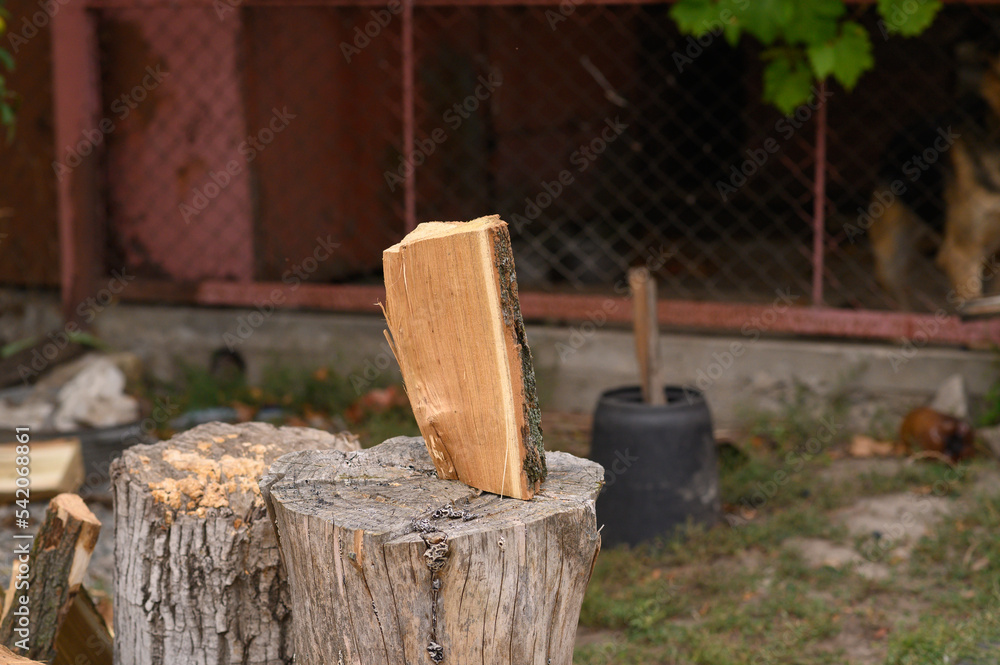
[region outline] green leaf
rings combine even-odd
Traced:
[[[83,331],[69,332],[68,336],[71,341],[79,344],[101,350],[109,350],[110,348],[108,344],[94,335]]]
[[[2,48],[0,48],[0,63],[9,71],[13,71],[15,67],[15,62],[13,56],[9,52]]]
[[[814,45],[831,40],[837,36],[839,24],[839,20],[846,10],[843,0],[811,0],[795,4],[794,11],[785,31],[785,41],[790,44],[799,44]]]
[[[943,4],[940,0],[878,0],[877,9],[882,18],[880,25],[883,30],[883,34],[899,34],[905,37],[915,36],[923,32],[933,21]]]
[[[831,43],[823,43],[823,44],[811,46],[807,48],[807,54],[814,74],[818,80],[824,79],[833,72],[835,65],[835,49]]]
[[[14,125],[15,121],[15,116],[13,108],[8,104],[4,103],[0,103],[0,124],[7,126],[8,128]]]
[[[765,45],[770,45],[782,34],[791,21],[795,8],[794,0],[750,0],[740,15],[740,22],[745,30],[753,35]]]
[[[39,338],[35,336],[25,338],[12,342],[0,347],[0,358],[7,358],[23,350],[31,348],[38,340]]]
[[[677,24],[681,32],[685,34],[692,34],[696,36],[701,36],[710,30],[713,21],[719,21],[720,10],[719,5],[711,0],[680,0],[670,8],[669,14]]]
[[[738,21],[735,21],[725,24],[724,31],[724,36],[729,46],[734,47],[738,45],[742,32],[742,28]]]
[[[724,37],[730,46],[734,48],[738,44],[743,32],[743,27],[741,21],[741,17],[743,13],[749,6],[749,0],[720,0],[720,18],[723,24]]]
[[[873,67],[872,45],[867,31],[860,24],[853,22],[845,22],[842,27],[840,37],[832,43],[834,62],[832,73],[835,79],[841,83],[845,89],[850,90],[854,87],[861,75]]]
[[[813,79],[812,74],[801,53],[793,52],[784,52],[773,59],[766,67],[763,74],[764,84],[764,100],[775,105],[779,110],[788,115],[800,105],[810,100],[812,96],[812,89]]]

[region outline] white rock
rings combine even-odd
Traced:
[[[108,427],[133,422],[139,418],[139,404],[134,398],[124,393],[126,379],[121,370],[109,359],[95,355],[92,361],[59,389],[53,425],[57,431],[71,431],[84,427]]]
[[[784,384],[782,380],[763,370],[756,371],[751,379],[750,386],[752,390],[765,392],[782,388]]]
[[[978,438],[985,442],[995,457],[1000,458],[1000,426],[994,426],[994,427],[978,429],[976,432]]]
[[[19,404],[14,404],[4,400],[0,400],[0,429],[12,430],[18,427],[28,427],[34,430],[44,430],[47,419],[52,415],[53,405],[45,402],[26,402]]]
[[[944,381],[929,406],[938,411],[962,419],[968,419],[968,399],[963,376],[959,374],[954,374]]]

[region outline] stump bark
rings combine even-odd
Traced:
[[[273,665],[291,663],[289,600],[275,537],[256,483],[272,461],[284,454],[301,449],[357,450],[355,437],[296,427],[277,428],[261,423],[230,425],[210,422],[159,444],[134,446],[112,465],[115,517],[114,662],[118,665]]]
[[[532,500],[522,501],[484,493],[455,480],[439,479],[422,438],[401,437],[362,452],[305,451],[286,455],[274,463],[260,485],[279,536],[279,546],[288,571],[295,620],[292,627],[297,664],[306,665],[393,665],[435,663],[511,665],[570,665],[581,603],[601,544],[593,506],[603,481],[603,467],[565,453],[547,452],[548,476]]]

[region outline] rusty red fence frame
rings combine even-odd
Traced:
[[[812,305],[789,308],[776,317],[768,305],[661,299],[657,316],[662,326],[737,333],[755,321],[768,321],[768,333],[884,340],[911,340],[917,344],[1000,344],[1000,319],[966,322],[943,311],[932,314],[841,309],[823,306],[826,194],[826,108],[821,104],[816,118],[812,266]],[[214,0],[71,0],[53,18],[53,68],[56,147],[72,144],[82,131],[94,126],[100,114],[100,84],[96,28],[91,8],[212,6]],[[63,316],[74,320],[77,305],[96,290],[102,274],[102,239],[106,227],[99,204],[100,166],[92,159],[57,183]],[[191,285],[157,280],[136,280],[121,294],[124,300],[155,303],[251,307],[267,299],[281,283],[210,280]],[[402,129],[404,153],[412,159],[415,138],[413,12],[415,7],[448,6],[551,6],[559,3],[551,0],[402,0]],[[529,320],[583,320],[601,311],[612,321],[630,321],[630,308],[624,298],[595,295],[526,292],[521,294],[522,313]],[[347,312],[380,313],[376,303],[385,297],[382,287],[345,284],[312,285],[287,295],[281,306]],[[241,0],[237,3],[255,6],[384,6],[385,0]],[[404,202],[406,229],[416,226],[416,176],[405,179]],[[604,5],[661,4],[672,0],[570,0],[573,4]],[[1000,4],[1000,0],[944,0],[949,4],[981,5]],[[872,4],[876,0],[848,0],[856,4]]]

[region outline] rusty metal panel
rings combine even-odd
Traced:
[[[403,237],[402,184],[389,188],[384,172],[396,170],[401,152],[400,75],[400,15],[382,7],[374,10],[363,8],[250,8],[245,11],[247,68],[246,101],[249,132],[264,132],[276,116],[275,110],[295,116],[254,159],[257,222],[255,226],[257,277],[262,280],[281,279],[289,268],[313,253],[321,237],[339,244],[333,260],[322,261],[309,275],[311,283],[377,274],[381,268],[381,250]],[[372,35],[354,32],[368,27]]]
[[[143,0],[89,0],[104,9],[105,107],[148,65],[181,72],[147,95],[109,139],[110,269],[127,263],[164,282],[133,293],[217,303],[244,303],[276,285],[326,240],[339,250],[309,270],[310,288],[296,291],[294,305],[357,310],[379,279],[379,253],[415,221],[464,218],[497,211],[510,221],[526,316],[584,318],[592,305],[621,297],[617,285],[629,264],[646,263],[656,271],[670,307],[660,312],[663,324],[729,329],[773,300],[776,290],[792,294],[799,306],[773,332],[885,338],[917,332],[928,314],[883,312],[900,306],[875,280],[869,240],[848,238],[845,229],[871,197],[891,137],[954,106],[959,92],[954,80],[966,77],[961,53],[970,40],[985,48],[1000,32],[1000,10],[952,2],[927,34],[912,40],[879,38],[871,7],[853,10],[874,36],[877,66],[850,95],[833,84],[821,107],[800,109],[788,120],[761,102],[759,49],[746,42],[734,50],[718,38],[699,44],[675,30],[667,3],[623,1],[562,3],[427,0],[352,4],[339,0]],[[914,309],[952,314],[940,276],[930,262],[912,281],[923,292]],[[952,317],[930,336],[941,342],[972,342],[995,338],[995,326],[961,323]],[[193,214],[182,209],[213,184],[219,191]],[[239,174],[220,176],[234,150]]]
[[[144,276],[166,276],[182,282],[211,278],[250,280],[253,275],[253,241],[250,170],[241,149],[247,133],[242,100],[242,74],[239,43],[240,25],[238,14],[222,21],[213,8],[106,9],[99,26],[103,57],[103,111],[107,129],[107,170],[113,265],[123,265]]]
[[[18,69],[8,77],[8,86],[21,96],[15,140],[9,146],[0,135],[0,283],[29,286],[54,286],[59,284],[59,254],[57,226],[56,181],[52,165],[55,160],[52,85],[51,33],[48,28],[49,17],[44,14],[37,21],[42,24],[41,29],[31,20],[39,10],[36,0],[9,0],[5,5],[10,12],[9,29],[3,36],[3,44],[15,57]]]

